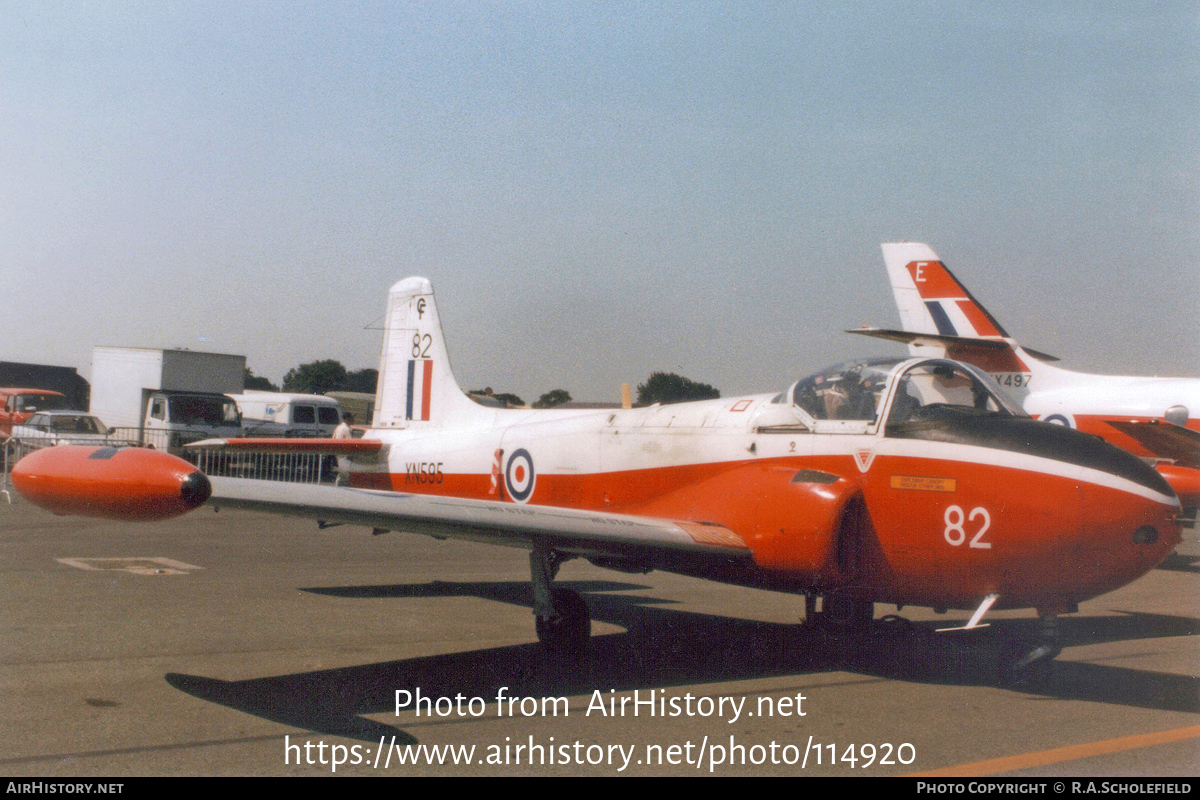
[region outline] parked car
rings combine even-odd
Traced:
[[[17,452],[21,455],[42,447],[64,444],[82,444],[124,446],[132,442],[114,438],[110,430],[99,418],[85,413],[73,411],[45,411],[32,414],[24,423],[13,427],[12,439]]]
[[[23,424],[33,414],[39,411],[62,410],[69,408],[68,399],[59,392],[32,388],[7,388],[0,388],[0,439],[10,435],[14,426]]]

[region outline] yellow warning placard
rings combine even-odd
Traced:
[[[927,491],[946,492],[955,492],[957,487],[957,480],[953,478],[947,478],[924,476],[891,475],[890,485],[892,489]]]

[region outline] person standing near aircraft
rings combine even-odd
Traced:
[[[354,422],[354,415],[350,412],[344,412],[341,418],[341,422],[335,429],[332,435],[332,439],[352,439],[352,426]],[[347,485],[349,482],[349,466],[348,459],[342,458],[337,458],[337,477],[335,481],[335,485]]]

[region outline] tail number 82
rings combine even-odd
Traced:
[[[944,538],[951,546],[961,546],[967,539],[968,535],[967,526],[968,522],[973,529],[978,526],[969,543],[969,548],[989,549],[993,546],[989,542],[983,541],[984,534],[988,531],[991,523],[990,515],[987,509],[982,507],[975,507],[968,513],[964,512],[962,508],[956,505],[951,505],[946,510],[944,516],[945,527]]]

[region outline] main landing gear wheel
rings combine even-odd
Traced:
[[[591,630],[589,609],[581,596],[573,590],[552,587],[552,583],[565,557],[550,548],[535,547],[530,554],[531,577],[534,599],[535,626],[538,638],[550,653],[573,661],[582,659],[587,653]]]
[[[555,613],[551,616],[538,616],[535,623],[538,639],[547,649],[556,654],[575,657],[582,656],[587,650],[591,635],[590,613],[585,601],[577,592],[569,589],[554,589],[551,594]]]

